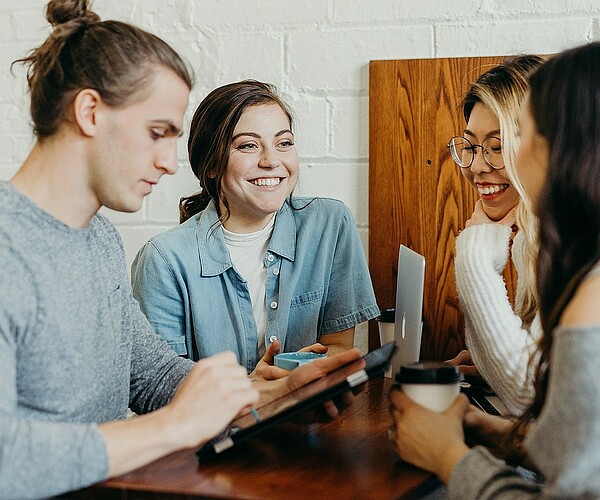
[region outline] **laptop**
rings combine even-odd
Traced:
[[[461,392],[465,394],[473,405],[487,413],[499,416],[507,416],[511,414],[500,399],[486,382],[477,377],[465,376],[465,380],[461,384]]]
[[[422,316],[424,289],[425,259],[422,255],[403,245],[399,245],[398,270],[396,293],[395,322],[394,339],[398,347],[396,355],[391,364],[391,376],[395,377],[399,370],[401,365],[419,361],[423,323]],[[509,413],[501,401],[484,381],[476,378],[466,377],[461,386],[461,391],[467,395],[471,403],[488,413],[495,415],[505,415]]]
[[[425,260],[424,256],[400,244],[398,260],[398,269],[396,293],[394,339],[398,347],[396,355],[392,362],[392,378],[398,373],[401,365],[419,361],[423,321],[422,319],[424,288],[425,266]]]

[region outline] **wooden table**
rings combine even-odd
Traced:
[[[391,420],[388,410],[387,392],[391,384],[390,379],[377,379],[370,382],[366,388],[338,418],[330,422],[305,426],[291,423],[278,426],[243,444],[228,454],[208,463],[199,464],[193,450],[177,452],[138,470],[79,492],[81,499],[159,499],[224,498],[247,499],[265,498],[290,500],[301,499],[366,499],[417,498],[437,487],[439,483],[436,478],[399,460],[386,436]]]

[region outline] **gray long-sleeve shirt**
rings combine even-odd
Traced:
[[[53,218],[19,193],[8,183],[0,181],[0,498],[41,498],[83,487],[106,478],[108,469],[107,452],[97,423],[125,418],[128,406],[138,413],[151,411],[167,403],[193,363],[178,357],[153,331],[132,296],[127,275],[122,243],[114,226],[100,215],[95,216],[87,228],[74,229]]]
[[[454,469],[448,487],[449,497],[462,499],[561,498],[600,498],[600,383],[598,377],[600,370],[600,326],[558,328],[553,332],[554,338],[551,356],[552,367],[550,374],[547,398],[543,410],[524,443],[529,455],[545,478],[545,484],[532,483],[521,477],[515,470],[493,457],[487,450],[477,447],[465,456]],[[591,274],[600,274],[600,267],[597,266]]]

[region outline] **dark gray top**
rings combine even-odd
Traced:
[[[104,217],[96,215],[85,229],[75,229],[65,225],[40,209],[6,182],[0,182],[0,401],[0,498],[40,498],[83,487],[106,478],[108,468],[106,447],[96,423],[125,418],[128,406],[138,413],[151,411],[166,404],[193,364],[177,356],[152,330],[131,294],[121,239],[113,225]]]
[[[568,328],[558,328],[553,332],[554,338],[551,356],[552,360],[547,399],[541,414],[529,433],[525,442],[529,455],[545,478],[544,484],[537,484],[526,480],[513,469],[494,457],[485,449],[477,446],[463,458],[454,469],[448,487],[449,497],[458,499],[515,498],[600,498],[600,382],[598,378],[600,371],[600,325],[586,327]],[[600,267],[596,266],[590,275],[600,273]]]

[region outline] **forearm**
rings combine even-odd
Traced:
[[[465,316],[466,328],[465,334],[467,345],[473,359],[481,374],[497,393],[512,413],[520,414],[532,398],[532,388],[527,379],[528,362],[533,343],[528,332],[524,329],[520,318],[514,312],[507,296],[506,287],[501,274],[508,257],[508,239],[510,235],[510,229],[488,224],[470,228],[461,234],[457,240],[456,271],[457,290]]]
[[[181,437],[170,421],[167,408],[162,408],[149,414],[124,420],[104,423],[98,426],[103,436],[107,451],[109,468],[108,473],[109,477],[121,475],[136,469],[166,455],[184,447]]]
[[[328,347],[327,355],[330,356],[337,354],[352,348],[354,345],[354,340],[355,328],[354,327],[335,333],[320,335],[319,342],[323,345]]]

